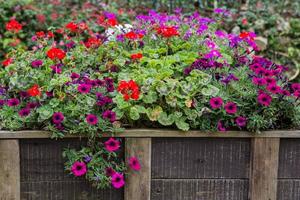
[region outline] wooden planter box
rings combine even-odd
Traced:
[[[163,130],[156,129],[150,130],[127,130],[123,133],[118,135],[125,142],[125,155],[137,155],[142,163],[142,170],[126,178],[126,188],[119,190],[96,190],[82,179],[69,176],[63,170],[63,159],[60,154],[65,147],[77,147],[84,142],[84,137],[82,142],[72,136],[68,136],[61,140],[51,140],[47,132],[35,131],[26,131],[16,132],[0,131],[0,200],[87,200],[201,200],[300,200],[300,131],[271,131],[256,135],[244,132],[208,133],[193,131],[185,133],[179,131]]]

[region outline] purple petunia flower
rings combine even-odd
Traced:
[[[85,174],[86,174],[87,170],[86,164],[83,162],[75,161],[77,162],[74,162],[71,168],[72,173],[77,177],[82,176]]]
[[[72,80],[80,78],[80,75],[76,73],[73,72],[70,77],[71,77]]]
[[[0,107],[4,106],[5,104],[5,100],[1,99],[0,100]]]
[[[24,108],[22,109],[18,112],[18,113],[20,117],[24,117],[29,115],[30,113],[30,109],[28,108]]]
[[[92,159],[92,157],[88,155],[85,155],[83,158],[83,159],[85,163],[89,163]]]
[[[116,113],[110,110],[107,110],[103,112],[102,115],[103,118],[109,120],[112,124],[115,120],[116,122]]]
[[[96,105],[97,104],[99,106],[105,106],[103,105],[109,104],[113,102],[111,98],[105,96],[101,93],[96,93],[97,101]]]
[[[240,116],[235,119],[236,124],[240,127],[242,127],[246,126],[247,120],[245,117]]]
[[[64,116],[62,112],[55,112],[52,117],[52,120],[54,124],[59,124],[64,121]]]
[[[77,89],[80,93],[85,94],[89,93],[91,89],[91,85],[87,84],[80,84]]]
[[[20,102],[17,98],[11,98],[13,99],[9,99],[7,102],[7,105],[11,107],[18,106]]]
[[[91,125],[96,125],[98,122],[98,117],[97,116],[92,114],[88,114],[86,117],[86,122]]]
[[[41,60],[35,60],[31,62],[31,66],[34,68],[37,68],[43,65],[43,61]]]

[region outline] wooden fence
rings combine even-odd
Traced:
[[[193,131],[185,133],[178,131],[153,129],[155,130],[128,130],[118,135],[125,143],[125,156],[130,155],[138,156],[142,164],[141,171],[127,177],[125,189],[119,190],[96,190],[82,179],[69,176],[64,173],[61,152],[66,146],[79,147],[85,140],[80,141],[73,136],[69,136],[65,139],[59,140],[51,140],[48,133],[39,131],[32,131],[14,132],[0,131],[0,200],[7,200],[97,200],[204,200],[300,200],[300,131],[276,131],[264,132],[258,135],[245,132],[208,133]]]

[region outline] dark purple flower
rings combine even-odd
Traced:
[[[63,64],[59,63],[59,64],[54,65],[50,67],[54,73],[61,74],[62,72],[62,68]]]
[[[218,121],[217,127],[218,131],[225,132],[226,130],[226,129],[222,122],[220,121]]]
[[[97,93],[96,95],[97,99],[97,103],[95,103],[99,106],[103,106],[107,104],[109,104],[113,102],[111,98],[105,96],[101,93]]]
[[[24,117],[29,115],[30,113],[30,109],[28,108],[24,108],[20,110],[18,114],[19,114],[20,117]]]
[[[80,93],[85,94],[89,93],[91,89],[91,85],[87,84],[80,84],[77,89]]]
[[[5,100],[1,99],[0,100],[0,107],[4,106],[5,104]]]
[[[63,122],[64,118],[64,116],[62,112],[55,112],[52,117],[52,119],[53,123],[57,124],[61,124],[59,123]]]
[[[88,114],[86,118],[86,122],[91,125],[96,125],[98,122],[98,117],[97,116],[92,114]]]
[[[236,124],[240,127],[242,127],[246,126],[247,120],[245,117],[240,116],[235,119]]]
[[[107,168],[106,169],[106,175],[110,177],[114,175],[116,173],[114,169],[113,171],[113,168],[109,167]]]
[[[25,98],[29,97],[29,93],[28,95],[27,91],[20,91],[19,93],[21,98]]]
[[[89,163],[92,159],[92,157],[88,155],[85,155],[83,158],[83,159],[85,163]]]
[[[109,120],[112,124],[115,120],[116,122],[116,113],[110,110],[107,110],[103,112],[102,115],[103,118]]]
[[[41,60],[35,60],[31,62],[31,66],[34,68],[37,68],[43,65],[43,61]]]
[[[72,80],[79,78],[80,78],[80,75],[76,73],[73,72],[70,77],[71,77]]]
[[[29,102],[28,104],[27,102],[26,108],[33,109],[37,107],[38,105],[38,103],[33,102]]]
[[[11,98],[13,99],[9,99],[7,102],[7,105],[11,107],[18,106],[20,102],[17,98]]]

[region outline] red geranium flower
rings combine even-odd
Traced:
[[[118,25],[118,23],[117,19],[113,18],[109,18],[111,19],[108,19],[106,23],[110,26],[114,26]]]
[[[89,39],[85,42],[85,46],[88,48],[93,47],[95,48],[100,46],[101,44],[101,40],[96,38],[87,38]]]
[[[127,33],[123,36],[126,38],[132,40],[141,39],[145,36],[141,33],[136,33],[133,31],[131,31]]]
[[[39,38],[41,38],[45,37],[45,35],[44,31],[39,31],[41,32],[36,32],[36,36]]]
[[[142,58],[143,56],[143,54],[142,53],[138,53],[136,54],[132,54],[131,57],[132,60],[137,60]]]
[[[6,30],[9,31],[16,33],[18,33],[21,29],[22,31],[22,26],[19,22],[14,19],[12,19],[7,23],[6,24]]]
[[[66,26],[67,29],[71,32],[76,32],[78,28],[78,25],[73,22],[69,22]]]
[[[65,56],[66,55],[64,51],[58,48],[51,48],[51,49],[47,51],[47,56],[52,60],[57,59],[62,60]]]
[[[179,34],[179,33],[175,27],[173,26],[168,27],[166,26],[162,26],[156,29],[157,33],[158,34],[166,38],[171,38],[169,37],[178,36]]]
[[[135,82],[136,81],[131,80],[127,82],[123,80],[124,81],[120,81],[120,82],[117,89],[123,96],[124,100],[128,101],[131,98],[135,100],[137,100],[138,99],[140,94],[139,87]]]
[[[7,58],[6,60],[2,61],[2,65],[5,67],[9,65],[13,62],[13,59],[11,58]]]
[[[34,84],[32,87],[27,90],[27,93],[31,96],[40,96],[41,94],[41,90],[40,92],[39,85],[38,84]]]

